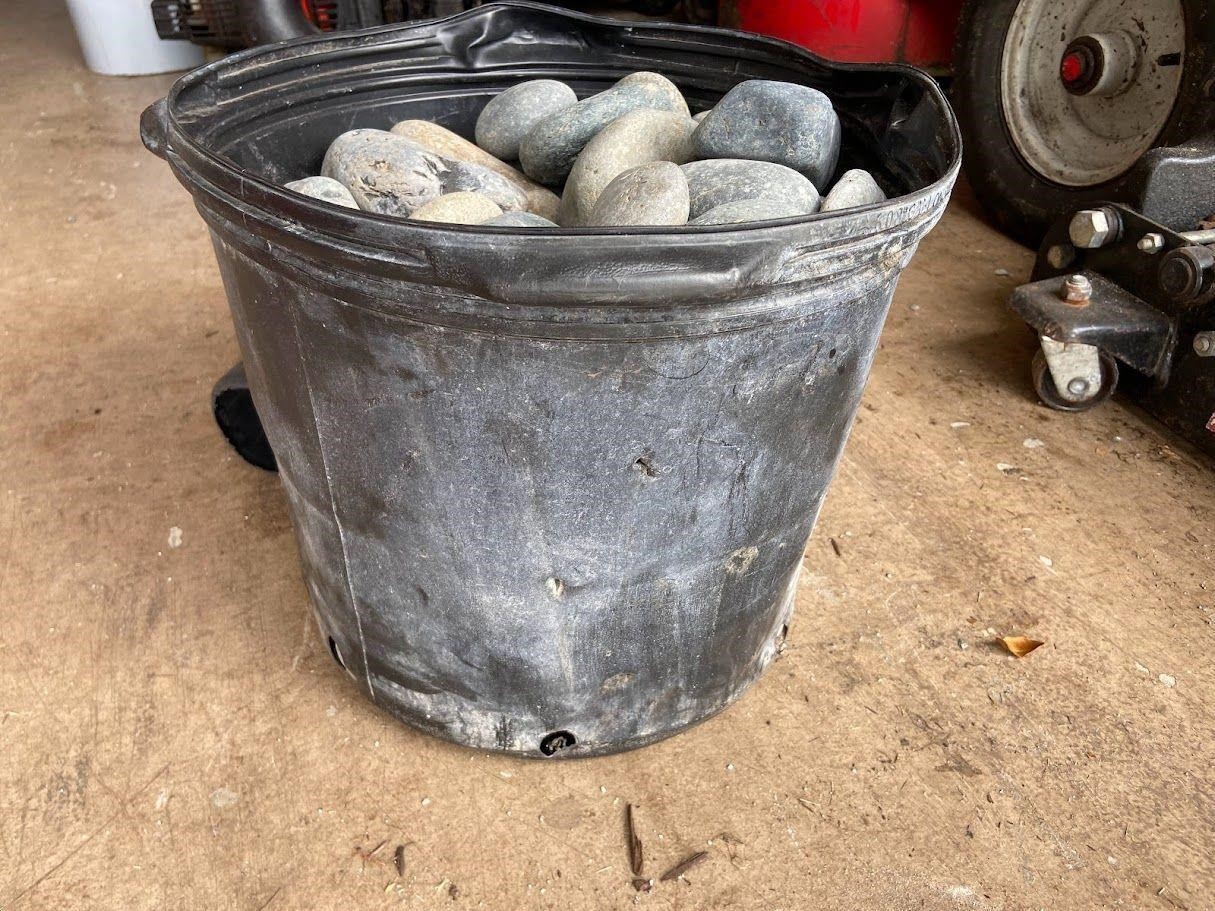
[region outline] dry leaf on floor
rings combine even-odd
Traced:
[[[1000,643],[1014,656],[1018,658],[1023,658],[1039,647],[1044,644],[1044,642],[1023,636],[1006,636],[999,639]]]

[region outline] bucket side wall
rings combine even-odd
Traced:
[[[357,307],[309,288],[220,240],[217,244],[256,402],[279,460],[301,546],[304,571],[323,628],[336,638],[348,668],[382,705],[421,728],[467,745],[535,754],[545,734],[572,730],[582,753],[608,752],[659,738],[717,712],[739,695],[774,655],[792,604],[790,586],[856,410],[893,289],[894,274],[879,260],[862,270],[865,292],[843,304],[825,305],[812,286],[792,294],[787,318],[691,338],[557,339],[463,331]]]
[[[294,308],[279,296],[280,279],[270,284],[251,285],[240,258],[214,230],[211,235],[254,403],[274,450],[303,567],[304,577],[315,611],[320,633],[337,659],[363,689],[370,692],[359,618],[346,568],[345,549],[326,466],[327,456],[317,430],[311,384],[296,327]]]

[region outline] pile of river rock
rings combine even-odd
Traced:
[[[325,155],[321,176],[289,182],[286,187],[335,204],[420,221],[489,226],[552,227],[720,225],[796,217],[879,202],[887,198],[867,171],[848,170],[823,194],[837,166],[841,137],[840,121],[828,97],[815,89],[791,83],[755,80],[738,84],[711,110],[693,116],[676,85],[657,73],[636,72],[602,92],[582,100],[563,82],[545,79],[520,83],[491,99],[476,120],[475,144],[436,123],[414,119],[397,123],[391,130],[355,129],[336,137]]]

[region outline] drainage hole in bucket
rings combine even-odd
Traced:
[[[328,646],[333,657],[340,667],[346,670],[346,666],[336,642],[334,638],[331,635],[328,639]]]
[[[549,733],[542,740],[539,747],[542,754],[546,756],[551,756],[576,744],[576,738],[571,732],[561,730]]]

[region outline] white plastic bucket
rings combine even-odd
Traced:
[[[186,41],[159,39],[152,17],[150,0],[67,0],[68,9],[87,65],[94,72],[105,75],[141,75],[189,69],[200,65],[204,59],[203,49]]]

